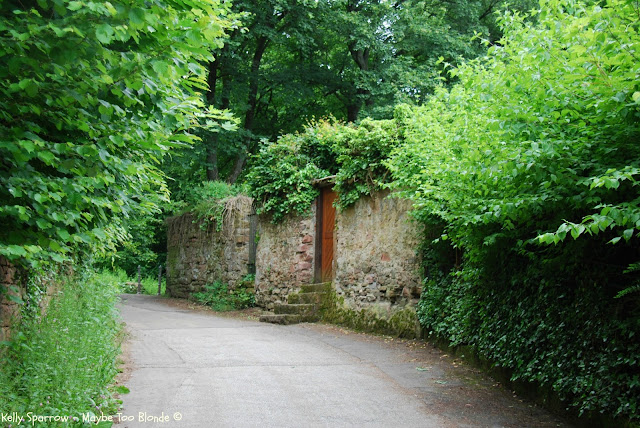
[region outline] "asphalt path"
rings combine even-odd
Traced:
[[[126,427],[461,427],[568,427],[560,419],[520,399],[494,381],[427,343],[362,334],[333,326],[318,324],[279,326],[243,319],[220,316],[212,312],[196,311],[159,297],[139,295],[123,295],[119,310],[130,334],[127,355],[129,376],[124,382],[131,392],[122,396],[123,406],[117,427]]]

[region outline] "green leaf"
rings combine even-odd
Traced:
[[[98,238],[103,240],[106,239],[106,235],[104,231],[96,228],[96,229],[93,230],[94,235]]]
[[[145,13],[142,9],[138,8],[132,8],[129,12],[128,16],[132,24],[136,25],[140,25],[144,24],[145,20]]]
[[[119,394],[126,394],[130,393],[130,389],[123,385],[119,385],[115,387],[115,392]]]
[[[18,84],[20,88],[24,90],[29,97],[35,97],[38,93],[38,86],[34,80],[32,79],[23,79]]]
[[[167,74],[168,68],[168,64],[164,61],[153,61],[152,63],[152,67],[155,72],[163,76]]]
[[[51,165],[52,164],[55,157],[51,152],[44,151],[38,152],[38,158],[47,164]]]
[[[37,218],[36,223],[40,229],[47,229],[51,227],[52,226],[51,223],[43,219],[38,219]]]
[[[584,225],[580,224],[576,225],[572,225],[571,230],[571,234],[574,239],[577,239],[586,229]]]
[[[83,7],[83,3],[80,1],[72,1],[68,3],[67,8],[72,11],[76,11]]]
[[[71,236],[69,233],[69,232],[64,229],[57,229],[56,233],[57,233],[60,238],[65,242],[67,242],[69,241]]]
[[[4,250],[1,246],[0,248],[4,253],[10,256],[20,256],[22,257],[27,255],[27,251],[21,246],[15,245],[9,245],[5,247],[4,246]]]
[[[21,297],[14,294],[8,294],[7,298],[11,301],[20,305],[24,304],[24,302],[22,298]]]
[[[95,31],[96,36],[99,41],[104,44],[109,44],[113,40],[114,36],[114,29],[108,23],[105,23],[98,25]]]
[[[57,253],[53,253],[48,256],[55,262],[58,263],[64,263],[64,262],[69,260],[68,258],[63,256],[63,255]]]
[[[53,240],[52,239],[49,243],[49,248],[54,251],[59,252],[63,250],[63,247],[57,242]]]

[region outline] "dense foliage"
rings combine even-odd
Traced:
[[[389,164],[401,193],[415,202],[417,218],[426,223],[438,239],[425,245],[425,261],[428,273],[419,313],[421,321],[429,330],[458,344],[467,343],[498,365],[512,369],[514,378],[536,382],[549,388],[579,411],[637,418],[640,399],[640,374],[638,366],[640,322],[637,263],[640,259],[640,201],[637,182],[640,164],[639,10],[635,1],[615,0],[596,5],[570,0],[543,0],[536,25],[528,24],[517,13],[504,16],[505,38],[490,49],[488,56],[451,71],[461,82],[450,90],[440,89],[428,103],[403,118],[405,141],[394,153]]]
[[[276,143],[265,144],[254,158],[247,176],[247,183],[250,189],[249,193],[256,201],[258,207],[257,212],[270,214],[274,222],[280,221],[289,213],[303,214],[308,211],[319,192],[312,182],[316,179],[328,176],[329,172],[319,167],[312,154],[303,150],[306,136],[297,134],[288,134],[278,139]]]
[[[127,231],[127,239],[119,243],[111,250],[103,254],[95,255],[92,261],[95,268],[116,270],[121,269],[132,278],[136,276],[140,265],[142,277],[157,275],[158,266],[166,264],[166,238],[167,228],[165,223],[159,214],[136,213],[129,216],[123,223]]]
[[[226,5],[208,0],[188,1],[176,0],[93,2],[44,0],[20,2],[9,0],[0,5],[0,254],[15,262],[33,266],[52,261],[61,262],[80,246],[90,245],[98,253],[127,237],[120,221],[138,212],[152,213],[157,203],[168,196],[158,163],[168,148],[194,142],[195,136],[185,132],[212,115],[204,108],[199,91],[206,89],[206,68],[201,64],[211,59],[212,50],[221,47],[224,28],[229,26]]]
[[[444,77],[439,74],[443,66],[436,61],[440,56],[455,64],[462,58],[473,58],[486,50],[481,39],[496,40],[501,36],[494,12],[508,7],[527,11],[536,0],[406,0],[395,2],[383,0],[235,0],[232,5],[233,11],[243,14],[242,23],[248,31],[231,31],[223,49],[209,65],[209,90],[205,101],[219,110],[231,110],[238,120],[239,132],[222,129],[202,133],[202,143],[184,154],[190,166],[184,175],[172,168],[184,180],[206,174],[207,179],[234,182],[242,176],[244,164],[249,155],[258,152],[260,138],[276,139],[279,135],[301,131],[311,119],[332,116],[350,123],[368,117],[391,118],[397,102],[422,103]]]
[[[46,316],[41,318],[27,307],[23,308],[23,323],[13,334],[12,342],[0,345],[0,406],[5,414],[15,413],[26,416],[28,411],[38,415],[69,417],[69,422],[56,424],[50,423],[46,426],[83,426],[83,415],[113,414],[118,408],[110,387],[117,372],[116,358],[120,351],[120,323],[115,304],[120,289],[112,276],[104,275],[71,279],[63,284],[60,290],[50,302]],[[32,305],[37,308],[38,301],[33,300]],[[26,418],[23,424],[32,424]]]
[[[221,226],[226,202],[243,189],[214,180],[237,181],[249,157],[248,187],[260,211],[279,221],[290,213],[305,213],[318,195],[315,179],[333,180],[340,210],[367,194],[389,186],[414,202],[414,215],[428,230],[422,250],[427,275],[418,314],[427,330],[456,344],[468,344],[484,357],[512,371],[514,378],[542,384],[578,411],[639,418],[640,238],[640,8],[633,0],[542,0],[539,11],[503,14],[499,29],[491,12],[504,7],[503,1],[372,0],[306,1],[273,0],[222,2],[211,0],[126,0],[109,2],[5,0],[0,9],[0,255],[40,273],[86,249],[86,254],[120,250],[116,257],[104,263],[133,272],[140,263],[152,274],[160,262],[158,204],[164,204],[167,215],[189,210]],[[56,395],[51,414],[83,412],[87,401],[105,398],[104,385],[113,373],[113,347],[97,350],[82,334],[106,337],[114,331],[111,287],[91,279],[84,287],[68,285],[45,319],[29,318],[4,355],[12,358],[0,383],[0,396],[16,402],[7,409],[25,409]],[[251,303],[251,294],[214,283],[195,299],[223,308]],[[75,349],[57,373],[62,342],[53,337],[61,328]],[[96,371],[68,387],[58,375],[75,376],[87,360]],[[32,374],[52,369],[51,381]],[[520,0],[514,7],[527,11],[530,0]],[[163,156],[174,148],[183,148],[172,157]],[[484,51],[488,56],[464,63]],[[177,202],[167,204],[170,189]],[[312,120],[333,115],[340,120]],[[105,318],[90,318],[97,309]],[[240,13],[244,29],[234,22]]]
[[[353,204],[363,195],[370,195],[379,190],[391,179],[389,171],[384,163],[393,149],[399,144],[400,131],[395,120],[371,120],[365,119],[356,127],[344,127],[340,132],[333,136],[333,147],[336,154],[337,170],[334,189],[338,193],[337,208],[345,208]]]
[[[365,119],[358,126],[327,121],[322,121],[308,125],[304,132],[284,135],[274,143],[265,142],[259,153],[253,159],[247,180],[251,195],[256,199],[259,213],[269,213],[275,223],[289,213],[304,214],[310,207],[320,192],[314,183],[317,179],[330,178],[338,195],[337,208],[344,209],[357,201],[362,195],[371,194],[382,187],[390,178],[389,171],[383,162],[398,143],[399,135],[395,120],[375,120]]]

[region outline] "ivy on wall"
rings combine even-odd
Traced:
[[[337,209],[343,209],[353,204],[363,195],[370,194],[381,189],[391,178],[388,168],[384,163],[393,148],[397,146],[400,140],[400,132],[395,120],[377,120],[365,119],[357,125],[348,125],[329,120],[321,121],[311,124],[301,133],[284,135],[275,142],[265,142],[259,153],[253,157],[247,181],[251,193],[258,203],[258,212],[270,215],[275,223],[289,213],[305,214],[320,192],[313,184],[315,180],[331,177],[338,196],[336,203]]]

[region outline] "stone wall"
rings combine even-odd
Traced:
[[[168,219],[167,262],[167,294],[175,297],[188,298],[191,294],[202,290],[205,285],[220,281],[227,284],[232,289],[248,274],[250,231],[251,200],[247,197],[241,204],[234,204],[232,215],[227,216],[221,231],[216,231],[215,222],[204,223],[189,213]]]
[[[275,303],[285,303],[288,295],[299,290],[301,285],[313,283],[316,226],[314,205],[307,216],[289,216],[279,224],[273,224],[266,218],[260,217],[258,224],[258,243],[256,257],[256,301],[258,305],[271,310]]]
[[[8,293],[18,297],[22,298],[22,290],[18,276],[18,270],[7,260],[0,255],[0,342],[9,339],[12,323],[16,321],[20,314],[20,305],[8,298]],[[15,287],[20,293],[17,293],[10,288]]]
[[[409,218],[408,213],[412,204],[406,200],[387,197],[389,192],[382,192],[370,197],[363,197],[353,206],[339,213],[336,218],[336,234],[335,277],[332,285],[339,299],[347,308],[357,312],[365,310],[372,316],[383,319],[389,319],[399,311],[407,309],[414,310],[422,292],[420,260],[417,256],[417,250],[423,235],[423,228]]]
[[[420,265],[417,251],[424,233],[422,227],[411,221],[408,213],[411,208],[410,201],[388,197],[388,192],[381,192],[371,197],[363,197],[353,206],[336,214],[336,241],[334,251],[334,279],[332,285],[333,304],[327,315],[327,320],[355,326],[359,328],[390,332],[401,335],[412,335],[417,325],[415,307],[422,291]],[[249,254],[249,210],[235,215],[233,224],[222,233],[216,232],[213,225],[204,228],[189,214],[169,219],[167,291],[171,296],[184,297],[201,290],[204,285],[219,280],[233,286],[246,274]],[[316,259],[316,207],[314,203],[307,215],[287,217],[278,224],[272,224],[267,217],[259,217],[257,223],[257,237],[255,291],[257,304],[266,309],[273,309],[276,303],[287,303],[288,295],[300,291],[301,285],[313,283]]]
[[[0,255],[0,341],[9,340],[13,326],[20,320],[22,305],[11,299],[10,296],[14,297],[28,305],[37,305],[40,313],[44,314],[51,300],[61,289],[60,277],[73,277],[73,269],[71,265],[58,266],[57,270],[30,277],[28,282],[26,271],[19,269]],[[27,289],[31,288],[30,293]]]

